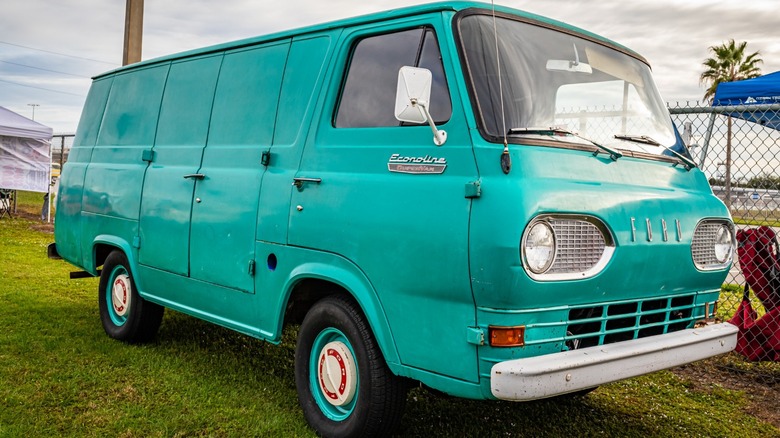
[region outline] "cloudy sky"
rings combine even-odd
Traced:
[[[702,61],[709,56],[708,47],[732,39],[748,42],[748,51],[760,51],[765,62],[761,69],[766,73],[780,70],[780,29],[778,25],[776,0],[656,0],[652,2],[631,0],[502,0],[497,3],[557,19],[612,39],[639,52],[651,63],[662,96],[668,101],[700,99],[704,92],[698,81]],[[120,66],[122,53],[125,0],[5,0],[0,18],[0,105],[28,117],[35,111],[35,119],[61,133],[74,132],[92,75]],[[145,0],[143,54],[144,60],[176,52],[281,30],[424,2],[420,0],[223,0]]]

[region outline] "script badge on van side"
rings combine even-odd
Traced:
[[[446,158],[438,158],[427,155],[423,157],[418,157],[402,156],[399,154],[394,154],[389,158],[388,165],[388,170],[392,172],[412,174],[442,174],[445,170],[447,166]]]

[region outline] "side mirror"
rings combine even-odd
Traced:
[[[398,78],[395,111],[395,118],[401,122],[418,123],[428,122],[434,134],[434,143],[439,147],[446,142],[447,135],[445,131],[437,129],[430,115],[429,105],[432,83],[432,72],[427,69],[405,66],[400,68]]]

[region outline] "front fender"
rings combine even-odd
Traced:
[[[337,265],[330,263],[313,262],[304,264],[297,267],[291,272],[286,284],[283,289],[285,293],[285,304],[287,303],[296,284],[305,279],[316,279],[331,282],[345,289],[355,300],[361,308],[365,316],[390,368],[394,369],[400,362],[392,333],[379,297],[369,281],[358,268],[342,258],[343,264]]]
[[[306,249],[263,243],[258,250],[259,255],[266,251],[271,252],[278,256],[279,264],[275,272],[261,270],[258,274],[258,285],[263,285],[257,292],[263,296],[263,291],[268,291],[268,298],[274,297],[275,304],[259,310],[261,314],[259,320],[272,323],[268,331],[275,334],[273,341],[280,341],[287,306],[296,286],[305,280],[315,279],[332,283],[342,288],[353,297],[362,310],[390,369],[397,374],[402,374],[397,348],[379,296],[367,277],[354,263],[339,255]],[[273,294],[273,290],[282,291],[278,295]]]

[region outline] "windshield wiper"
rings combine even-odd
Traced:
[[[613,149],[600,144],[592,140],[566,129],[558,127],[550,127],[548,128],[512,128],[508,131],[508,135],[547,135],[551,136],[556,135],[569,135],[586,141],[597,147],[600,150],[609,154],[610,158],[614,161],[623,156],[621,153]],[[594,156],[599,154],[598,150],[594,152]]]
[[[666,146],[648,136],[641,136],[621,134],[615,134],[614,138],[621,140],[647,144],[655,146],[661,146],[683,162],[684,168],[688,171],[697,166],[692,160],[669,147]]]

